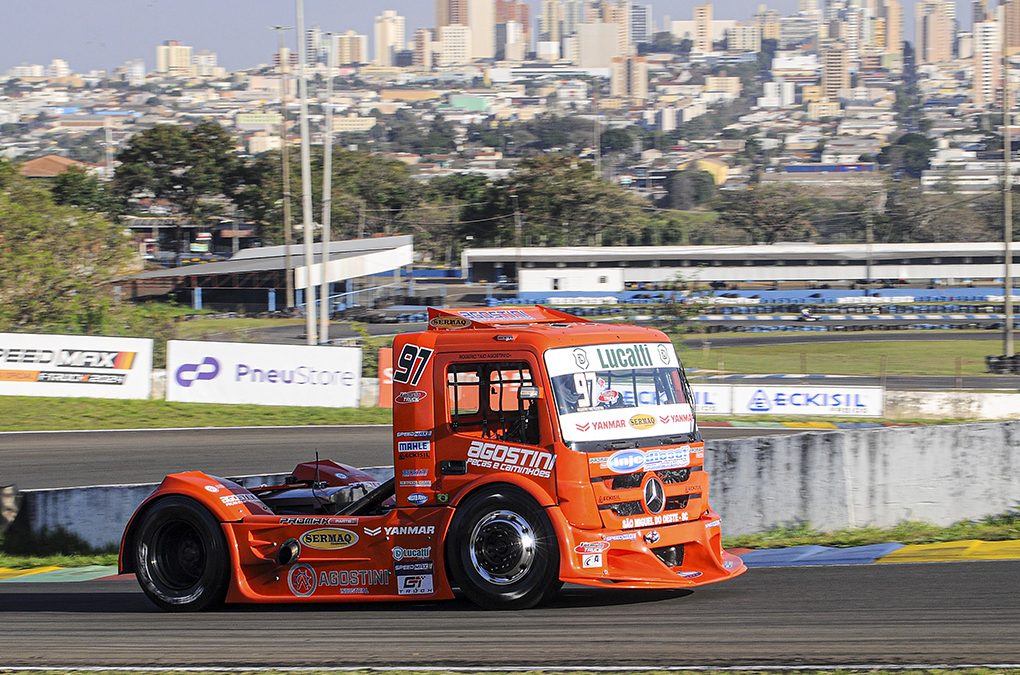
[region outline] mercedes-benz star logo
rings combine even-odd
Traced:
[[[652,514],[657,514],[662,512],[665,506],[665,492],[663,484],[658,478],[652,477],[645,484],[643,492],[644,500],[647,511]]]

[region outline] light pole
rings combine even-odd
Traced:
[[[281,143],[284,243],[285,251],[285,272],[286,306],[290,311],[295,306],[294,290],[293,265],[291,249],[293,239],[292,230],[290,177],[287,108],[287,93],[289,82],[289,53],[284,59],[284,43],[283,32],[291,28],[277,25],[272,27],[277,33],[278,51],[280,78],[281,114]]]
[[[332,33],[326,33],[329,43],[327,74],[327,91],[324,109],[325,117],[325,130],[323,144],[324,159],[323,171],[322,226],[320,266],[321,272],[321,304],[319,334],[320,343],[327,344],[329,339],[330,299],[327,269],[331,236],[331,195],[333,128],[333,111],[332,104],[334,69],[336,65],[336,51]]]
[[[312,282],[311,275],[314,259],[313,213],[311,179],[307,92],[307,79],[305,39],[304,8],[303,0],[296,0],[296,11],[298,38],[299,64],[300,73],[299,78],[301,153],[302,201],[304,249],[304,257],[306,273],[305,293],[306,339],[308,345],[317,345],[315,314],[316,310],[315,304],[316,288]]]
[[[1012,151],[1011,126],[1011,109],[1009,71],[1010,63],[1009,59],[1008,20],[1007,21],[1009,2],[1002,4],[1003,16],[1001,30],[1002,34],[1003,68],[1003,118],[1004,180],[1004,300],[1005,317],[1003,341],[1003,355],[1007,358],[1014,357],[1012,283],[1012,241],[1013,237],[1012,216],[1012,180],[1010,163]]]

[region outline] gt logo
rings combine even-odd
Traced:
[[[433,574],[422,574],[416,575],[398,576],[398,595],[427,595],[433,593]]]
[[[212,380],[217,376],[220,370],[220,365],[217,359],[210,357],[205,357],[201,363],[193,364],[184,364],[178,368],[175,374],[175,378],[178,385],[186,388],[191,386],[195,381],[202,380]]]

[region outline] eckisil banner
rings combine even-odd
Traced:
[[[62,335],[0,333],[0,395],[109,398],[122,399],[148,399],[151,391],[153,343],[151,339]]]

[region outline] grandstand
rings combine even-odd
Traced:
[[[574,247],[468,248],[462,253],[462,265],[469,280],[477,282],[516,282],[519,293],[599,293],[616,294],[638,287],[656,290],[678,282],[734,288],[742,284],[795,282],[799,285],[847,286],[869,281],[926,286],[965,285],[974,283],[1001,284],[1004,273],[1004,244],[1000,242],[946,242],[942,243],[838,244],[786,243],[730,246]],[[1014,250],[1014,263],[1020,262],[1020,255]]]

